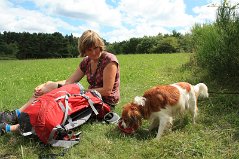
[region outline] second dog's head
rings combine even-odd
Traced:
[[[122,127],[127,128],[131,128],[135,131],[142,125],[143,113],[143,108],[145,104],[145,100],[147,100],[143,97],[135,97],[134,102],[124,105],[121,118],[122,118]]]

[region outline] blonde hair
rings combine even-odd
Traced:
[[[99,47],[101,51],[105,50],[105,46],[104,42],[100,36],[95,32],[91,30],[88,30],[84,32],[81,36],[78,41],[78,49],[81,57],[84,57],[85,55],[85,51],[90,48],[93,47]]]

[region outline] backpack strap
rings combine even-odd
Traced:
[[[50,134],[48,139],[48,143],[50,143],[52,141],[54,136],[56,132],[60,129],[64,130],[61,125],[57,125],[57,126],[53,128]]]
[[[78,143],[79,143],[81,132],[77,133],[72,132],[74,131],[69,131],[65,129],[60,125],[57,125],[52,131],[50,135],[48,140],[48,144],[49,144],[54,147],[61,147],[68,148]],[[54,136],[56,132],[61,133],[62,133],[63,137],[62,139],[54,139]]]
[[[65,105],[64,117],[62,123],[62,125],[64,125],[67,119],[68,115],[68,110],[70,109],[69,106],[68,99],[69,101],[69,96],[68,93],[65,97]],[[59,107],[63,107],[62,106],[64,107],[64,106],[62,102],[59,102],[59,105],[62,105]]]
[[[64,98],[65,100],[65,106],[60,100],[58,103],[58,105],[64,113],[64,117],[62,121],[62,125],[64,125],[68,117],[68,112],[70,108],[69,105],[68,100],[69,102],[69,96],[71,95],[67,94],[65,96],[61,96],[61,97],[55,99],[55,101],[57,101],[61,99]]]
[[[73,146],[74,145],[79,143],[79,140],[53,140],[55,139],[52,140],[48,143],[54,147],[60,147],[69,148]]]
[[[85,108],[84,110],[82,110],[75,115],[73,116],[69,116],[70,118],[68,120],[68,124],[67,122],[65,126],[64,124],[65,129],[68,130],[72,129],[79,126],[83,124],[90,119],[91,116],[93,111],[92,110],[90,107]]]
[[[99,114],[95,107],[94,108],[94,103],[89,97],[84,94],[82,94],[82,98],[83,97],[88,100],[88,102],[91,108],[95,114],[96,115],[98,115]]]
[[[81,85],[78,81],[77,85],[79,86],[80,90],[80,94],[84,94],[85,93],[84,89],[85,90],[83,86],[84,85]]]

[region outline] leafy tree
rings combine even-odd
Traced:
[[[137,53],[136,52],[137,45],[141,42],[141,39],[137,38],[131,38],[128,43],[128,48],[127,52],[133,54]]]
[[[180,33],[175,30],[172,31],[172,36],[178,38],[180,38],[182,36],[181,33]]]
[[[18,51],[19,51],[18,46],[16,42],[13,42],[15,43],[6,44],[6,50],[5,54],[10,56],[11,57],[15,57]]]
[[[148,37],[146,36],[142,38],[141,42],[137,45],[136,50],[137,53],[152,53],[151,50],[151,49],[156,43],[156,39],[152,37]]]
[[[186,35],[180,37],[178,43],[179,41],[179,46],[180,48],[179,47],[179,52],[189,52],[187,53],[193,52],[192,39],[192,35],[188,33],[184,34]]]
[[[174,37],[168,37],[164,38],[159,41],[158,42],[153,48],[151,51],[153,52],[164,53],[174,53],[178,51],[179,51],[179,46],[178,39]]]

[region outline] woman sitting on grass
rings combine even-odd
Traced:
[[[27,107],[38,97],[52,90],[60,87],[64,85],[79,82],[85,75],[89,84],[88,91],[93,89],[97,91],[101,94],[103,101],[113,108],[118,102],[120,98],[120,92],[119,88],[120,82],[120,73],[119,64],[116,56],[110,53],[105,51],[105,45],[103,41],[97,33],[91,30],[86,30],[82,35],[79,40],[78,47],[81,57],[84,57],[74,73],[66,80],[55,82],[50,81],[40,85],[35,88],[33,97],[25,104],[21,108],[8,112],[0,112],[0,136],[6,132],[13,132],[19,130],[18,118],[20,117],[22,111]]]

